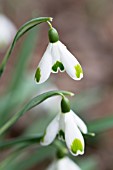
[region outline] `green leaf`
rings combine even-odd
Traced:
[[[4,158],[0,163],[0,170],[9,170],[16,169],[16,170],[19,168],[15,168],[15,163],[17,166],[17,161],[21,159],[23,160],[23,156],[24,157],[28,156],[26,154],[26,148],[30,147],[29,146],[29,144],[23,144],[23,145],[16,147],[11,150],[10,149],[9,155],[8,155],[5,157]]]
[[[20,159],[16,160],[18,159],[12,161],[11,164],[12,162],[11,170],[13,169],[20,170],[20,169],[23,170],[27,170],[31,168],[39,163],[45,159],[50,158],[52,159],[54,157],[56,150],[57,149],[55,149],[51,146],[47,146],[49,147],[45,147],[37,148],[37,146],[32,154],[29,154],[29,151],[26,152],[23,157],[21,156]],[[8,169],[10,166],[11,165],[7,165]],[[16,156],[19,157],[19,156],[20,155]],[[20,153],[21,154],[22,156],[22,153]]]
[[[45,100],[50,97],[58,95],[62,96],[63,95],[71,95],[72,97],[73,93],[65,91],[49,91],[51,92],[47,92],[40,95],[32,99],[24,106],[22,110],[13,115],[13,117],[6,122],[7,123],[3,125],[0,129],[0,135],[1,135],[10,127],[25,113],[29,110],[36,106],[37,105],[38,105]]]
[[[20,52],[17,58],[16,65],[12,72],[12,79],[9,81],[11,82],[9,86],[8,85],[6,100],[4,97],[4,100],[0,100],[0,106],[1,110],[0,117],[0,127],[4,124],[8,117],[11,111],[11,110],[15,108],[15,104],[19,106],[21,105],[21,104],[26,98],[25,92],[27,91],[27,97],[30,93],[31,90],[30,87],[28,92],[27,89],[27,87],[24,88],[23,85],[26,80],[25,73],[25,71],[29,61],[30,58],[31,60],[32,53],[34,49],[36,46],[36,42],[37,38],[36,33],[37,35],[37,30],[36,28],[31,31],[30,31],[25,39],[24,43],[22,43],[22,48],[21,46]],[[20,97],[20,102],[18,99],[19,95]],[[21,95],[20,93],[21,90]]]
[[[19,40],[22,35],[23,35],[28,31],[37,25],[44,22],[51,21],[52,21],[52,18],[48,17],[39,17],[41,18],[36,18],[31,20],[27,22],[21,27],[20,28],[15,36],[13,41],[6,54],[5,57],[4,57],[2,62],[0,66],[0,78],[3,72],[7,62],[12,52],[17,41],[18,40]]]
[[[79,114],[80,112],[84,112],[84,110],[86,110],[97,104],[103,100],[104,96],[104,90],[103,92],[102,88],[96,87],[95,88],[91,88],[87,90],[83,91],[79,94],[76,94],[75,98],[73,98],[72,102],[71,100],[71,105],[74,111],[78,113]]]
[[[113,128],[113,115],[106,117],[95,120],[88,123],[88,128],[89,132],[99,133],[104,132],[109,129]]]
[[[11,140],[5,141],[1,141],[0,144],[0,149],[4,149],[15,145],[19,144],[23,143],[21,144],[25,143],[23,144],[28,144],[37,143],[37,145],[39,141],[40,143],[40,141],[43,136],[43,134],[40,134],[38,135],[26,137],[21,137]]]
[[[33,121],[32,125],[31,123],[26,129],[25,128],[24,135],[27,136],[31,134],[35,134],[39,133],[39,134],[44,132],[49,123],[53,120],[56,114],[54,112],[53,110],[53,112],[49,112],[49,114],[45,114],[42,118],[39,118]]]
[[[13,70],[12,76],[13,78],[11,82],[11,87],[8,89],[12,91],[13,89],[13,91],[22,83],[23,79],[22,79],[24,76],[27,65],[28,67],[28,62],[29,64],[31,60],[32,62],[32,57],[31,59],[34,50],[36,46],[36,44],[38,37],[37,39],[38,35],[38,31],[37,28],[34,28],[34,29],[30,31],[27,35],[27,36],[21,46],[21,48],[19,54],[17,58],[16,64],[16,68],[14,69]]]
[[[80,160],[79,163],[81,169],[84,170],[93,170],[98,169],[98,166],[99,162],[96,156],[90,155],[90,156]]]

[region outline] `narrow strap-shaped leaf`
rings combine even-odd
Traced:
[[[105,132],[105,131],[110,129],[113,128],[113,113],[112,115],[102,118],[92,121],[88,124],[88,127],[89,131],[96,133],[100,133]]]
[[[0,78],[2,74],[4,70],[4,69],[9,57],[10,57],[11,54],[18,39],[20,39],[20,37],[26,33],[28,31],[37,25],[44,22],[51,21],[52,21],[52,18],[50,17],[38,17],[40,18],[36,18],[31,20],[27,22],[21,27],[20,28],[16,34],[13,41],[6,54],[4,58],[3,59],[2,63],[0,65]]]
[[[18,144],[24,143],[25,145],[25,143],[28,144],[32,143],[36,143],[40,142],[41,138],[42,140],[43,134],[40,134],[38,135],[26,137],[20,137],[12,140],[0,142],[0,149],[4,149],[15,145]]]
[[[24,90],[23,85],[23,78],[25,75],[25,71],[28,64],[31,60],[32,53],[36,46],[37,38],[38,31],[35,26],[35,29],[33,29],[30,31],[29,32],[25,38],[24,42],[22,44],[20,49],[19,50],[19,54],[17,58],[16,65],[16,66],[13,70],[11,74],[12,76],[9,83],[7,91],[9,92],[9,91],[11,92],[6,94],[10,96],[6,99],[8,100],[4,100],[4,106],[2,103],[2,99],[0,102],[0,107],[1,111],[0,118],[0,127],[6,122],[8,115],[9,112],[11,112],[15,106],[14,102],[15,104],[16,100],[19,107],[20,104],[21,106],[22,101],[31,93],[28,93],[26,87]],[[19,95],[21,90],[20,101],[20,102],[17,101],[19,96],[18,93]],[[22,93],[22,89],[25,93],[26,92],[27,96],[25,97],[24,93]],[[32,89],[31,87],[30,90]]]
[[[72,96],[73,94],[73,93],[65,91],[49,91],[51,92],[47,92],[40,95],[32,99],[24,106],[22,110],[13,115],[13,117],[6,122],[7,123],[3,125],[0,129],[0,135],[1,135],[10,127],[26,112],[42,102],[48,98],[52,97],[53,96],[60,95],[60,96],[64,95],[68,95]]]

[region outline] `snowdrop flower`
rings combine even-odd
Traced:
[[[82,135],[82,133],[86,134],[87,132],[87,127],[83,121],[71,110],[70,109],[68,105],[66,106],[67,101],[67,97],[64,101],[64,99],[62,99],[61,104],[61,112],[57,114],[57,115],[50,123],[47,128],[43,138],[41,142],[41,145],[45,146],[51,144],[53,142],[57,135],[58,135],[59,139],[61,139],[65,140],[67,146],[72,155],[74,155],[75,156],[84,154],[84,147],[85,149],[84,139]]]
[[[15,35],[17,30],[15,26],[5,15],[1,14],[0,15],[0,50],[4,50],[11,42],[14,37],[14,35]]]
[[[76,163],[75,165],[75,161],[74,163],[70,158],[66,157],[63,158],[55,161],[46,169],[49,170],[81,170],[81,169]]]
[[[53,27],[51,28],[50,29],[48,33],[49,37],[49,39],[50,43],[49,43],[45,52],[37,68],[37,70],[35,74],[35,78],[37,83],[42,83],[46,81],[49,77],[51,72],[54,73],[58,73],[58,71],[64,72],[65,70],[69,76],[73,79],[76,80],[81,80],[79,79],[83,78],[83,73],[82,68],[78,61],[77,60],[68,50],[64,44],[59,41],[59,36],[57,31]]]

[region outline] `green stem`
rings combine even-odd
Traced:
[[[1,135],[16,122],[21,116],[29,110],[31,109],[42,102],[48,98],[49,98],[53,96],[59,95],[62,96],[61,93],[65,95],[69,95],[72,96],[73,94],[73,93],[65,91],[49,91],[51,92],[47,92],[40,95],[36,97],[31,100],[24,106],[22,110],[13,115],[13,117],[8,120],[0,129],[0,135]]]
[[[6,54],[2,61],[2,63],[0,65],[0,78],[3,72],[7,62],[12,52],[17,41],[18,40],[19,40],[22,35],[23,35],[28,31],[37,25],[44,22],[51,21],[52,21],[52,18],[50,17],[39,17],[41,18],[36,18],[31,20],[27,22],[21,27],[20,28],[15,36],[13,41]]]
[[[51,23],[48,21],[47,22],[50,28],[53,28]]]

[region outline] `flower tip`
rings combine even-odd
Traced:
[[[87,134],[93,137],[95,136],[95,133],[89,133]]]
[[[71,148],[71,153],[75,156],[79,155],[83,155],[84,153],[84,148],[82,143],[79,139],[75,139],[72,143]]]
[[[75,94],[74,93],[70,93],[70,96],[74,96]]]
[[[40,145],[45,146],[49,145],[49,141],[48,143],[45,139],[46,132],[40,141]]]
[[[80,64],[77,64],[75,67],[76,74],[76,78],[77,80],[81,80],[83,77],[83,72],[82,68]]]
[[[53,19],[51,16],[49,19],[52,23]]]
[[[85,154],[84,153],[84,151],[81,151],[79,150],[75,153],[71,151],[71,153],[73,156],[77,156]]]
[[[46,144],[42,141],[40,141],[40,145],[44,146],[48,145]]]

